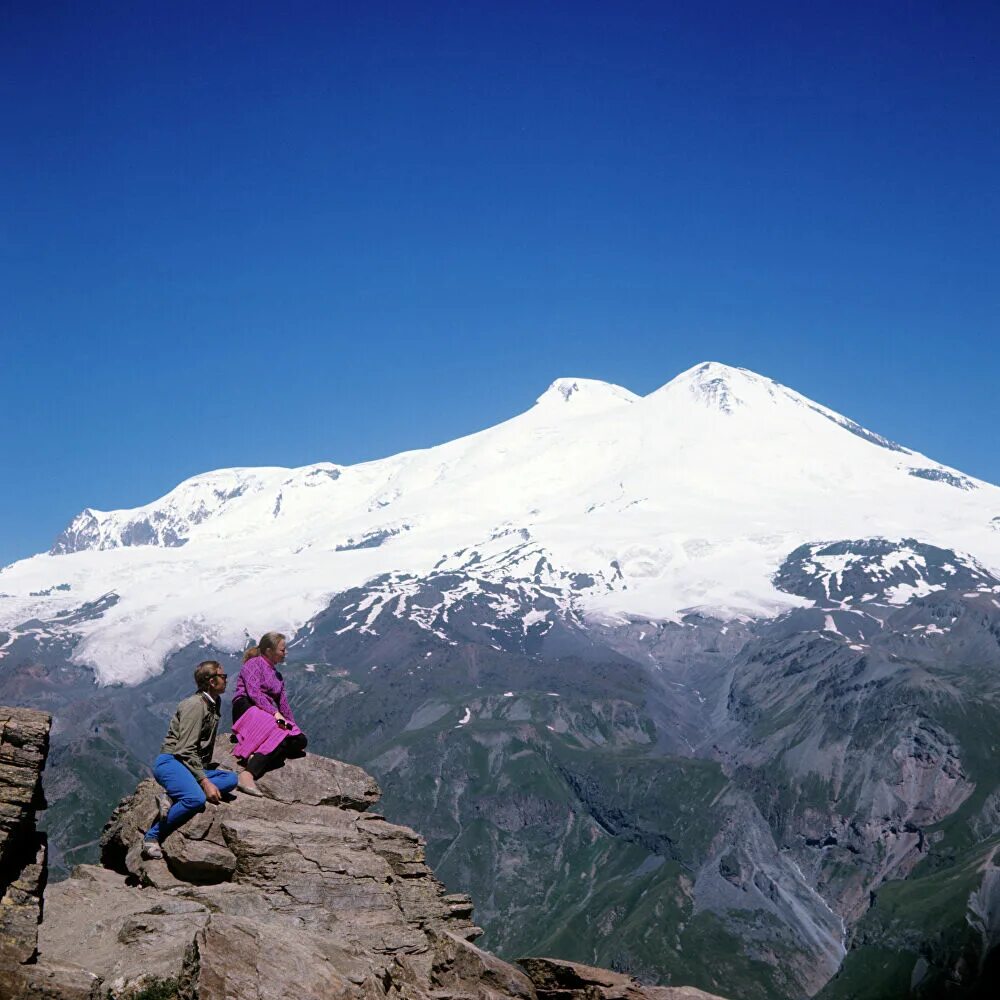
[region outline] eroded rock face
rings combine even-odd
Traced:
[[[51,886],[46,895],[46,913],[40,937],[42,963],[57,962],[62,968],[80,968],[79,983],[89,985],[91,980],[82,971],[114,992],[150,979],[167,979],[177,977],[195,934],[207,924],[210,914],[206,905],[184,898],[160,893],[128,882],[117,873],[94,866],[79,866],[69,879]]]
[[[527,958],[517,960],[528,974],[535,988],[539,1000],[723,1000],[717,996],[692,987],[658,987],[644,986],[627,975],[583,964],[548,958]]]
[[[33,960],[36,949],[42,897],[45,881],[45,839],[35,829],[36,812],[45,807],[40,780],[48,749],[51,720],[47,714],[26,709],[0,707],[0,978],[14,979],[14,969]]]
[[[261,779],[262,799],[237,794],[218,806],[211,805],[163,841],[164,861],[142,861],[141,838],[156,815],[158,787],[147,779],[115,811],[101,839],[105,869],[81,865],[70,879],[50,887],[39,944],[43,969],[79,969],[78,986],[127,998],[156,981],[175,980],[179,996],[209,1000],[274,1000],[284,997],[364,998],[397,995],[416,998],[459,994],[483,999],[514,997],[535,1000],[531,981],[520,971],[470,944],[481,932],[472,922],[469,897],[448,894],[424,861],[424,842],[416,833],[365,810],[379,798],[379,788],[371,777],[356,767],[308,754]],[[216,754],[221,766],[233,766],[228,740],[220,739]]]

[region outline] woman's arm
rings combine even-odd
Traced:
[[[296,724],[287,698],[285,685],[283,681],[281,683],[278,707],[280,713],[289,724]]]

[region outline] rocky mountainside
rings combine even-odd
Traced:
[[[486,947],[508,959],[539,951],[617,970],[651,983],[681,983],[740,997],[909,995],[933,997],[944,982],[956,996],[975,996],[997,955],[994,848],[1000,843],[1000,775],[995,763],[1000,722],[1000,604],[988,579],[978,591],[935,590],[902,606],[834,601],[755,623],[688,616],[680,623],[645,620],[583,628],[562,616],[542,635],[521,626],[531,607],[492,617],[480,594],[470,594],[428,631],[381,599],[385,583],[346,593],[296,637],[284,669],[296,711],[316,750],[364,765],[379,778],[389,819],[423,831],[429,862],[448,887],[476,897]],[[68,665],[58,644],[48,649],[21,636],[0,675],[0,697],[25,696],[59,709],[50,764],[48,828],[57,872],[97,857],[96,836],[115,801],[150,766],[172,707],[190,688],[190,666],[212,651],[194,646],[172,659],[164,673],[137,686],[95,688],[85,668]],[[415,606],[433,605],[449,580],[412,589]],[[380,609],[365,632],[345,628],[365,601]]]
[[[176,997],[180,1000],[279,1000],[283,998],[324,997],[426,1000],[463,996],[480,1000],[605,997],[609,1000],[712,1000],[710,995],[694,989],[646,989],[624,975],[542,958],[529,960],[523,972],[472,945],[481,932],[473,923],[470,897],[447,894],[425,862],[422,838],[368,810],[380,797],[376,781],[356,767],[312,755],[289,763],[260,780],[265,798],[238,797],[207,809],[165,839],[163,861],[141,860],[141,835],[157,812],[157,785],[147,779],[117,807],[102,835],[103,867],[79,866],[70,878],[47,888],[42,922],[36,895],[29,920],[22,918],[25,872],[16,871],[3,900],[0,963],[0,998],[51,997],[60,1000],[115,1000]],[[34,813],[48,721],[41,713],[0,708],[6,726],[2,747],[28,748],[17,767],[30,777],[18,802],[17,827],[8,824],[0,836],[0,859],[34,837]],[[221,765],[232,766],[228,740],[222,737],[216,751]]]

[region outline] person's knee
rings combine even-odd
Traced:
[[[205,808],[207,799],[204,791],[199,788],[185,793],[180,802],[186,812],[192,813],[203,811]]]
[[[210,779],[220,792],[224,794],[233,790],[237,786],[238,777],[235,772],[225,771],[218,772]]]

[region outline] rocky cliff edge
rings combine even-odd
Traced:
[[[524,1000],[692,1000],[711,996],[691,988],[642,987],[627,976],[556,960],[526,958],[521,969],[477,948],[470,898],[448,893],[425,862],[422,838],[368,810],[381,795],[375,780],[357,767],[311,754],[265,776],[259,783],[266,797],[236,796],[206,810],[164,840],[164,861],[141,860],[141,835],[156,815],[159,786],[147,779],[117,807],[102,836],[102,866],[79,866],[70,878],[45,889],[43,920],[40,901],[44,880],[44,845],[34,827],[34,810],[41,806],[40,775],[47,749],[48,717],[36,712],[0,709],[0,891],[0,1000],[48,997],[71,1000],[263,1000],[328,998],[424,1000],[518,998]],[[227,738],[220,738],[216,756],[222,766],[234,767]]]
[[[44,836],[36,831],[35,817],[38,810],[44,808],[41,777],[49,747],[50,717],[43,713],[26,709],[0,707],[0,982],[4,976],[4,968],[31,962],[35,960],[46,869],[46,846]]]

